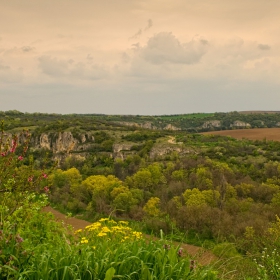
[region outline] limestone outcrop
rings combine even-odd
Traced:
[[[35,149],[44,149],[51,150],[54,154],[63,153],[69,153],[72,151],[84,151],[90,148],[94,141],[94,137],[89,134],[83,134],[79,135],[78,139],[73,136],[72,132],[68,131],[53,133],[43,133],[36,137],[32,137],[31,145]]]
[[[221,127],[221,121],[217,120],[213,120],[209,121],[204,122],[203,126],[202,124],[202,128],[206,129],[211,128],[217,128]]]
[[[231,127],[238,128],[249,128],[252,126],[248,123],[247,123],[240,121],[236,120],[238,121],[234,121],[234,123],[230,125]]]

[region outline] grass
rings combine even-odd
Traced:
[[[189,258],[183,256],[179,246],[174,246],[164,239],[148,241],[142,238],[142,234],[129,227],[128,223],[122,221],[116,222],[109,219],[102,219],[83,229],[77,231],[76,235],[68,234],[66,229],[51,218],[50,214],[43,213],[35,214],[22,225],[16,225],[21,234],[22,241],[18,245],[18,233],[13,233],[5,228],[1,233],[3,239],[10,238],[11,234],[15,235],[14,243],[10,245],[19,249],[12,254],[5,252],[5,260],[0,262],[0,279],[23,279],[27,280],[48,279],[66,280],[79,279],[87,280],[94,279],[129,279],[133,280],[144,279],[173,280],[186,279],[217,279],[217,272],[207,267],[199,267],[194,269]],[[40,227],[36,228],[37,223]]]

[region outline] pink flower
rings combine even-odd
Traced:
[[[19,236],[21,235],[17,235],[16,238],[16,242],[18,243],[22,243],[24,241],[22,237]]]
[[[177,253],[178,256],[181,257],[182,257],[183,253],[183,249],[181,248],[180,247]]]
[[[11,153],[14,153],[17,146],[17,142],[14,140],[12,140],[12,146],[10,150]]]
[[[44,173],[42,174],[43,178],[47,178],[48,177],[47,174]]]
[[[33,180],[33,176],[29,176],[31,177],[28,177],[28,182],[32,182]]]
[[[49,191],[49,190],[48,186],[46,186],[45,185],[44,190],[47,194]]]
[[[3,152],[1,154],[2,157],[6,156],[6,154],[7,153]]]
[[[22,161],[20,160],[23,160],[23,156],[19,156],[18,159],[18,160]]]

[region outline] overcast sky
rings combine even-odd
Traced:
[[[249,110],[280,110],[280,0],[86,0],[0,0],[0,111],[15,110],[24,112],[75,113],[134,114],[150,115],[173,114],[200,112],[221,112]]]

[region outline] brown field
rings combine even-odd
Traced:
[[[230,136],[237,139],[242,139],[244,138],[252,140],[262,140],[266,139],[269,140],[280,141],[280,128],[261,128],[257,129],[248,129],[228,130],[219,131],[207,132],[201,134],[207,135],[211,134],[215,135]]]

